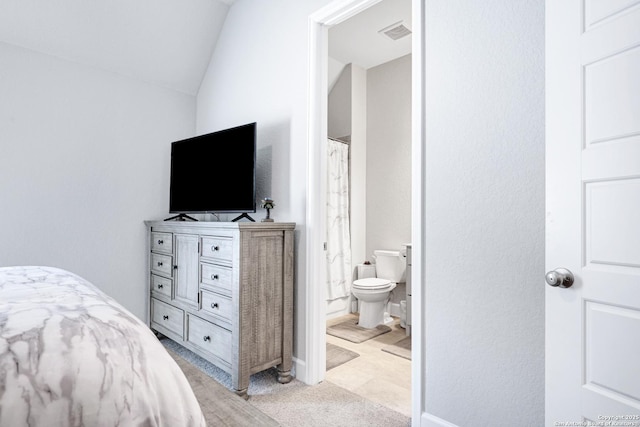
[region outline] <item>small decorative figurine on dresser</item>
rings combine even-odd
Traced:
[[[262,219],[262,222],[274,222],[274,220],[270,218],[270,210],[274,208],[276,206],[274,200],[268,197],[265,197],[265,199],[261,200],[261,207],[267,210],[267,214],[265,218]]]

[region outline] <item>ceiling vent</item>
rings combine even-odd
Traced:
[[[404,27],[403,21],[399,21],[389,26],[379,30],[379,33],[385,35],[393,40],[397,40],[411,34],[411,32],[405,25]]]

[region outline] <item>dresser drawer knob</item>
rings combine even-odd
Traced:
[[[163,284],[158,284],[157,287],[158,289],[162,289],[163,288]]]
[[[219,307],[218,303],[211,303],[211,308],[214,309],[218,308]]]
[[[157,266],[160,267],[164,266],[163,265],[163,263],[159,261],[158,263],[157,261]]]
[[[163,240],[159,240],[156,242],[160,245],[163,245],[164,241],[163,243]]]
[[[214,246],[211,247],[212,251],[219,251],[219,246],[214,245]]]
[[[163,320],[168,320],[169,318],[169,316],[167,315],[163,315]]]
[[[211,280],[218,280],[218,275],[216,274],[212,274],[211,276]]]
[[[210,336],[204,336],[203,339],[205,342],[209,341],[210,343],[211,339]]]
[[[178,265],[174,265],[173,268],[175,270],[179,269],[178,268]]]

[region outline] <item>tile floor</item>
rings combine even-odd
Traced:
[[[411,361],[382,351],[382,347],[399,341],[406,336],[404,329],[399,326],[399,319],[394,318],[394,323],[390,325],[392,331],[359,344],[354,343],[326,334],[326,341],[330,343],[357,352],[360,356],[344,364],[327,371],[325,379],[352,392],[410,417],[411,413]],[[354,313],[327,321],[327,327],[339,323],[349,318],[358,318]]]

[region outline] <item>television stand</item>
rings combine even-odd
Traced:
[[[252,218],[246,213],[242,213],[242,214],[232,220],[232,222],[236,222],[243,218],[245,218],[252,222],[254,222],[256,221]]]
[[[164,221],[169,221],[173,220],[180,221],[184,221],[189,220],[194,221],[198,221],[197,219],[190,216],[186,214],[183,213],[164,219]]]

